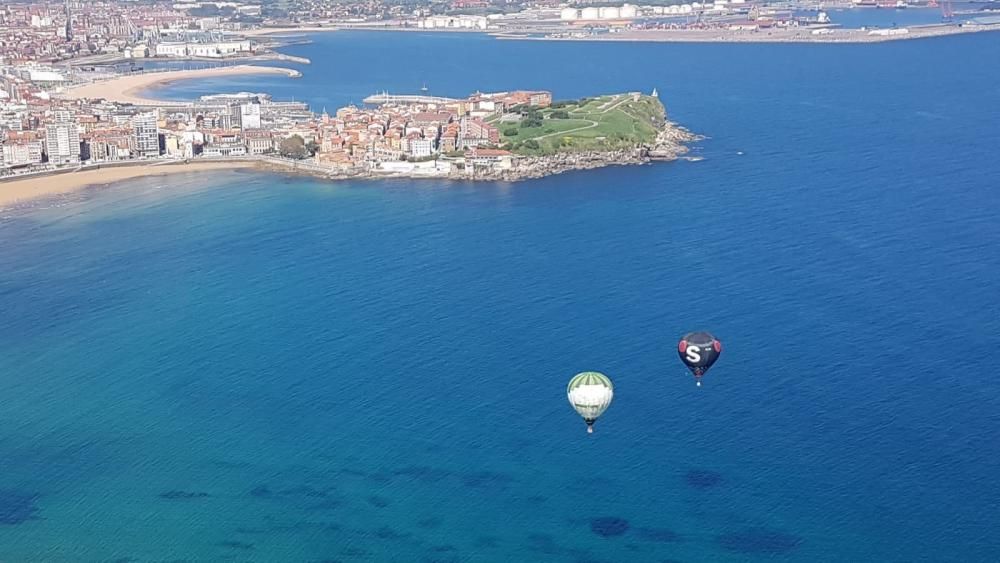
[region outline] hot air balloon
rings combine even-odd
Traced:
[[[678,353],[682,362],[690,369],[696,378],[697,385],[701,387],[701,378],[717,360],[722,350],[721,342],[708,332],[692,332],[683,336],[678,345]]]
[[[613,396],[613,385],[610,379],[602,373],[590,371],[580,373],[573,377],[567,386],[567,395],[570,403],[577,413],[581,415],[586,423],[588,433],[593,433],[593,425],[597,418],[603,414],[611,403]]]

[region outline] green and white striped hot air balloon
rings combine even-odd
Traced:
[[[568,400],[577,413],[581,415],[587,424],[587,433],[593,433],[593,425],[597,418],[603,414],[611,403],[613,396],[613,385],[610,379],[602,373],[590,371],[580,373],[573,377],[569,383],[567,389]]]

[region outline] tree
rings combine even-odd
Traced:
[[[283,157],[295,159],[306,159],[309,155],[309,151],[303,138],[298,135],[293,135],[282,140],[279,145],[279,152]]]
[[[518,133],[518,129],[511,127],[513,128],[508,128],[502,131],[505,136],[516,136]]]
[[[534,139],[530,139],[523,142],[523,147],[532,150],[537,150],[540,148],[540,144]]]
[[[320,145],[314,141],[309,141],[305,146],[309,153],[309,154],[314,156],[320,149]]]
[[[550,119],[569,119],[570,117],[568,112],[563,110],[559,110],[557,111],[553,111],[550,115]]]

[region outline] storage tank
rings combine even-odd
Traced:
[[[578,10],[574,8],[563,8],[560,13],[560,19],[563,20],[570,21],[578,19]]]
[[[594,20],[599,19],[600,12],[598,8],[594,7],[586,7],[581,12],[581,18],[584,20]]]
[[[660,6],[655,6],[653,9],[654,14],[658,15],[662,15],[664,12],[664,7]]]
[[[638,14],[637,7],[629,4],[624,4],[620,10],[620,17],[629,19],[636,18]]]
[[[673,5],[668,8],[668,13],[671,14],[678,14],[681,12],[681,8],[676,5]]]
[[[684,4],[680,6],[680,12],[683,13],[687,14],[692,12],[693,8],[691,4]]]
[[[615,7],[603,7],[599,9],[599,13],[600,19],[618,19],[620,16],[620,12],[619,8]]]

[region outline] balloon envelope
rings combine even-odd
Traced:
[[[606,411],[613,398],[613,385],[610,379],[602,373],[596,372],[583,372],[573,377],[569,383],[567,389],[568,400],[577,413],[590,424]]]
[[[685,335],[678,344],[678,353],[681,360],[692,372],[697,377],[701,377],[718,359],[722,349],[721,342],[708,332],[693,332]]]

